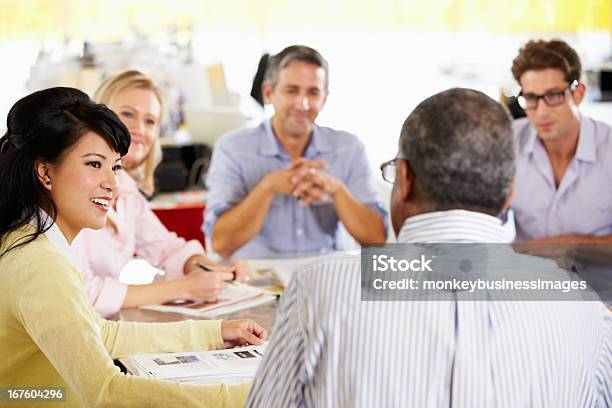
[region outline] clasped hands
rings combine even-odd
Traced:
[[[270,173],[266,177],[267,184],[274,193],[294,196],[300,200],[302,206],[306,206],[315,201],[325,202],[334,196],[342,184],[338,179],[320,170],[324,170],[329,167],[326,163],[316,160],[307,160],[300,158],[293,161],[287,168]]]

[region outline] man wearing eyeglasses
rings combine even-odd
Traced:
[[[378,201],[377,193],[363,144],[351,134],[316,125],[315,120],[325,104],[328,91],[328,64],[316,50],[305,46],[291,46],[270,58],[262,90],[266,102],[274,105],[274,116],[256,128],[240,130],[222,137],[215,146],[207,179],[209,189],[204,229],[212,241],[213,250],[226,257],[272,257],[300,253],[317,253],[343,249],[337,239],[339,223],[359,243],[384,243],[386,236],[386,212]]]
[[[580,81],[581,63],[577,53],[566,43],[560,40],[527,42],[513,62],[512,73],[522,88],[519,98],[519,103],[528,117],[514,122],[515,138],[518,148],[516,181],[515,190],[511,205],[515,215],[517,240],[554,243],[588,242],[593,243],[612,242],[612,132],[610,126],[579,114],[578,108],[585,95],[585,85]]]
[[[513,297],[489,293],[486,300],[472,301],[455,291],[450,297],[403,301],[402,295],[391,294],[377,302],[362,298],[364,282],[361,257],[337,256],[310,264],[295,272],[280,301],[272,335],[248,397],[246,407],[567,407],[610,406],[612,384],[611,352],[612,316],[600,302],[531,302],[509,301]],[[511,119],[501,105],[480,92],[467,89],[451,89],[432,96],[419,104],[403,123],[396,158],[382,165],[384,180],[394,182],[390,204],[393,228],[401,245],[433,244],[449,250],[462,242],[465,254],[484,243],[508,243],[508,237],[497,214],[506,206],[515,171]],[[510,252],[507,256],[487,255],[490,272],[514,276],[528,265],[533,276],[559,276],[554,263],[521,258]],[[483,252],[496,252],[505,245],[493,245]],[[410,272],[398,272],[397,277],[408,277]]]

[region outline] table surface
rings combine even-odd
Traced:
[[[261,305],[227,314],[221,315],[214,319],[234,320],[243,319],[252,319],[260,325],[270,333],[273,327],[278,303],[278,299]],[[113,318],[114,320],[144,322],[171,322],[182,321],[191,319],[198,320],[204,320],[206,319],[174,313],[145,310],[135,307],[120,310]],[[270,267],[281,262],[277,260],[265,260],[262,262],[249,262],[254,272],[251,281],[255,286],[280,295],[284,287],[278,285],[278,281],[271,279],[267,269],[262,269],[262,265],[266,267]],[[300,265],[299,260],[295,260],[296,265]]]
[[[220,316],[216,319],[232,320],[241,319],[251,319],[255,321],[270,333],[274,324],[278,300],[251,308],[241,310],[225,315]],[[116,319],[124,321],[150,322],[171,322],[182,321],[192,319],[198,320],[197,317],[188,316],[180,314],[144,310],[137,308],[129,308],[121,310],[116,316]]]
[[[251,282],[257,286],[278,294],[282,293],[282,285],[286,285],[295,269],[314,260],[324,258],[335,254],[325,254],[317,256],[303,256],[294,258],[260,259],[249,259],[248,262],[254,272]],[[271,333],[275,320],[278,300],[251,308],[220,316],[217,318],[226,320],[243,319],[251,319],[255,321]],[[147,322],[173,322],[199,318],[180,314],[143,310],[136,308],[128,308],[120,311],[113,318],[117,320]],[[612,264],[612,258],[607,257],[604,262],[608,265]],[[612,311],[612,303],[606,302],[607,307]],[[271,279],[271,268],[277,278]],[[581,253],[585,251],[584,247]],[[610,253],[609,249],[606,254]]]
[[[251,259],[247,260],[254,273],[250,282],[258,287],[280,295],[283,289],[283,285],[287,284],[294,270],[305,264],[333,255],[332,253],[315,255],[311,254],[301,254],[296,257],[268,259]],[[251,319],[255,321],[270,333],[274,324],[278,302],[277,298],[275,301],[251,308],[237,311],[233,313],[219,316],[217,319],[233,320],[238,319]],[[127,308],[122,310],[113,316],[113,320],[148,322],[173,322],[199,318],[180,314],[145,310],[137,308]],[[275,278],[271,272],[274,268],[274,274],[282,276]],[[345,254],[352,252],[341,252]]]

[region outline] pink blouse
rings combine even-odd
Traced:
[[[119,311],[124,301],[127,290],[127,285],[118,281],[120,270],[135,256],[146,260],[153,265],[165,271],[170,278],[182,277],[184,265],[188,258],[197,254],[204,254],[204,247],[196,240],[186,241],[175,234],[167,230],[150,208],[146,200],[139,191],[135,182],[124,170],[118,174],[119,188],[115,210],[111,209],[108,216],[116,228],[108,224],[101,230],[84,229],[74,241],[72,247],[82,263],[81,266],[86,290],[94,307],[102,316],[107,317]]]

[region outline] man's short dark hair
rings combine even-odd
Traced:
[[[420,190],[435,210],[461,209],[472,210],[496,214],[500,212],[508,196],[515,173],[515,154],[510,117],[507,111],[498,103],[481,92],[469,89],[453,88],[434,95],[421,102],[408,117],[403,126],[400,137],[400,157],[408,160]]]
[[[564,75],[566,81],[570,84],[575,80],[579,80],[581,76],[581,64],[580,59],[576,51],[565,42],[561,40],[553,40],[549,41],[541,40],[532,40],[519,50],[518,56],[513,60],[512,71],[514,77],[520,84],[520,78],[526,71],[547,69],[551,68],[560,70]]]
[[[319,52],[312,48],[302,45],[294,45],[286,48],[270,58],[268,64],[265,75],[265,79],[273,89],[276,84],[279,71],[294,62],[303,62],[315,65],[322,68],[325,73],[325,91],[328,92],[329,74],[328,65],[327,61],[323,58]]]

